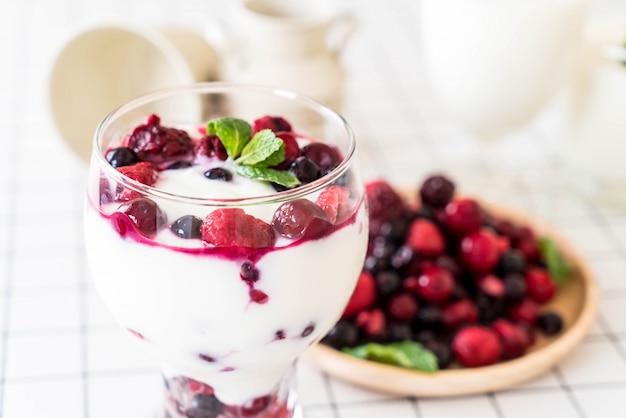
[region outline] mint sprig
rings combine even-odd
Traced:
[[[236,164],[235,171],[241,176],[257,180],[273,182],[290,188],[301,183],[292,173],[271,168],[283,162],[285,158],[285,145],[283,140],[275,135],[270,129],[265,129],[255,133],[252,137],[252,127],[246,120],[228,117],[223,117],[211,120],[207,124],[207,135],[216,135],[220,140],[229,156]]]
[[[538,242],[540,253],[547,266],[548,272],[555,283],[559,284],[563,283],[570,273],[570,266],[566,259],[561,255],[556,244],[550,238],[541,238]]]
[[[372,361],[430,373],[434,373],[439,370],[436,356],[429,350],[419,343],[412,341],[405,341],[387,344],[370,343],[351,348],[347,347],[342,350],[345,353],[355,357]]]

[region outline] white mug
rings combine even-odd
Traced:
[[[99,122],[112,110],[131,99],[159,88],[202,81],[216,80],[219,76],[219,67],[216,53],[201,35],[189,29],[180,27],[154,27],[134,22],[117,20],[112,22],[89,23],[75,30],[63,43],[53,62],[49,82],[49,100],[53,119],[63,140],[85,163],[89,161],[93,134]],[[181,106],[198,113],[202,111],[199,103],[190,101]]]

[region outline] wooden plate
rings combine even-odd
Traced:
[[[550,237],[557,245],[560,251],[572,264],[571,276],[560,286],[557,294],[549,304],[543,305],[542,310],[552,309],[560,313],[564,321],[564,328],[558,336],[547,338],[537,333],[537,342],[523,357],[485,367],[466,369],[457,368],[440,371],[434,374],[429,374],[359,359],[342,353],[329,347],[319,344],[311,349],[304,358],[328,373],[353,384],[377,391],[404,396],[438,397],[468,395],[500,390],[513,387],[537,377],[546,372],[577,346],[587,333],[596,316],[599,298],[599,292],[591,271],[584,259],[569,243],[553,230],[544,224],[505,207],[482,204],[492,213],[531,227],[536,231],[537,235]]]

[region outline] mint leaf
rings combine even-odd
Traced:
[[[548,238],[541,238],[538,243],[540,252],[544,261],[546,262],[548,270],[553,281],[559,284],[563,283],[569,274],[570,272],[570,266],[567,261],[563,258],[554,242]]]
[[[246,165],[235,165],[235,171],[240,175],[252,179],[274,182],[283,186],[290,187],[300,184],[300,182],[294,175],[287,171],[282,171],[264,167],[257,167]]]
[[[224,146],[229,157],[234,160],[238,157],[249,140],[252,132],[252,127],[247,121],[240,119],[228,117],[224,117],[211,120],[207,124],[207,135],[217,135]]]
[[[419,343],[411,341],[405,341],[403,342],[384,344],[370,343],[352,348],[347,347],[342,350],[345,353],[359,358],[421,371],[431,373],[438,371],[438,365],[436,356],[430,351],[425,348]]]
[[[256,133],[244,147],[239,158],[235,162],[238,164],[260,167],[271,167],[279,164],[285,159],[285,146],[283,140],[279,138],[269,129],[265,129]]]

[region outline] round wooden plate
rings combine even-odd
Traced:
[[[546,372],[577,346],[587,333],[596,316],[599,298],[599,292],[591,270],[583,258],[569,243],[553,230],[544,224],[505,207],[483,204],[491,213],[531,227],[535,230],[538,236],[550,237],[557,245],[563,256],[567,258],[572,265],[571,275],[559,288],[557,295],[547,304],[542,306],[542,310],[552,309],[560,313],[564,321],[564,327],[559,335],[547,338],[537,333],[537,343],[522,357],[485,367],[463,369],[459,368],[440,371],[434,374],[429,374],[359,359],[345,354],[329,347],[319,344],[311,349],[304,358],[328,373],[353,384],[377,391],[404,396],[438,397],[468,395],[500,390],[513,387],[537,377]]]

